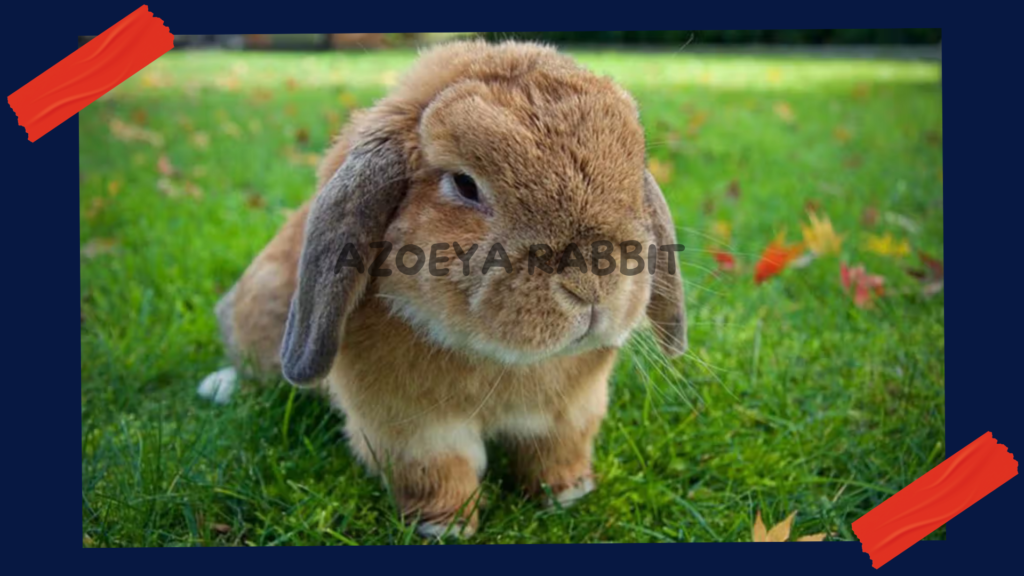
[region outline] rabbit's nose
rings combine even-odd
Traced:
[[[580,281],[582,278],[565,278],[560,283],[561,287],[567,294],[572,301],[582,306],[588,306],[592,307],[600,301],[600,294],[596,286],[591,283]]]

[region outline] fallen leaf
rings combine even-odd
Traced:
[[[122,188],[122,184],[120,180],[112,180],[108,182],[107,187],[108,195],[113,198],[117,196]]]
[[[131,116],[132,121],[136,124],[141,125],[146,125],[148,117],[146,110],[142,108],[137,108],[132,111]]]
[[[812,199],[807,199],[805,202],[805,211],[810,212],[819,212],[821,208],[820,202],[816,200]]]
[[[785,244],[785,232],[783,229],[765,249],[755,267],[755,283],[759,284],[767,279],[780,273],[792,261],[804,251],[803,243],[789,245]]]
[[[283,151],[285,156],[291,163],[301,165],[316,167],[319,163],[320,158],[318,154],[300,151],[293,146],[290,146]]]
[[[766,542],[786,542],[789,538],[792,524],[796,514],[796,510],[781,522],[769,529],[765,539]]]
[[[932,146],[941,146],[942,142],[942,135],[940,132],[932,130],[933,131],[927,131],[924,136],[926,143]]]
[[[213,523],[209,526],[213,531],[222,534],[226,534],[231,532],[231,526],[226,524],[220,523]]]
[[[908,269],[907,273],[916,278],[922,283],[922,294],[927,297],[931,297],[941,291],[944,286],[944,269],[943,262],[933,257],[922,251],[918,250],[918,255],[925,267],[922,269]]]
[[[701,110],[694,113],[690,118],[687,128],[687,135],[691,136],[695,136],[706,122],[708,118],[708,112]]]
[[[879,213],[878,209],[872,206],[868,206],[863,210],[861,221],[864,226],[870,228],[877,225],[879,218]]]
[[[113,136],[120,141],[129,142],[140,141],[145,142],[155,147],[162,147],[164,143],[164,139],[162,135],[156,132],[141,127],[136,125],[127,123],[117,118],[113,118],[109,123],[109,128]]]
[[[160,178],[157,182],[157,190],[169,197],[175,198],[181,195],[181,191],[170,178]]]
[[[207,133],[200,131],[193,133],[190,138],[190,141],[194,147],[204,150],[209,147],[210,139]]]
[[[794,123],[796,119],[795,114],[791,106],[786,102],[777,102],[773,108],[776,115],[786,123]]]
[[[902,257],[907,255],[910,251],[909,243],[905,239],[897,240],[889,233],[887,233],[883,236],[869,234],[865,245],[865,249],[876,254],[889,257]]]
[[[303,145],[308,143],[309,139],[309,133],[307,129],[301,127],[296,130],[295,137],[296,142]]]
[[[222,132],[230,137],[237,138],[241,136],[241,130],[239,126],[235,123],[231,121],[224,121],[220,126]]]
[[[843,236],[836,233],[830,220],[827,215],[818,216],[815,212],[809,210],[808,215],[811,224],[801,226],[804,243],[816,256],[821,256],[839,252],[842,244]]]
[[[752,532],[752,542],[765,542],[767,538],[767,529],[763,523],[760,511],[758,509],[756,516]]]
[[[737,179],[733,179],[729,184],[726,192],[726,196],[734,200],[738,200],[741,196],[742,193],[740,184]]]
[[[298,87],[298,82],[293,78],[289,77],[286,81],[286,86],[289,91],[295,91]]]
[[[845,262],[841,262],[840,273],[840,278],[844,291],[849,292],[852,287],[854,304],[861,308],[871,308],[874,298],[882,296],[884,292],[884,280],[882,276],[869,274],[863,265],[848,267]]]
[[[269,90],[265,88],[256,88],[252,93],[251,100],[255,103],[259,104],[264,103],[272,99],[273,93]]]
[[[856,99],[861,100],[865,99],[870,96],[871,90],[871,85],[862,83],[855,86],[850,94]]]
[[[343,106],[349,109],[354,108],[358,105],[358,101],[354,95],[348,92],[341,92],[338,97],[338,102]]]
[[[259,209],[265,207],[265,200],[261,195],[253,193],[249,193],[246,198],[246,203],[248,207],[255,209]]]
[[[169,84],[164,76],[155,72],[146,72],[142,77],[142,85],[147,88],[154,87],[163,87]]]
[[[725,272],[733,272],[736,268],[736,262],[734,256],[725,250],[716,249],[712,249],[711,254],[718,264],[719,270]]]
[[[752,542],[785,542],[789,540],[794,519],[797,512],[793,512],[781,522],[772,527],[770,530],[766,529],[762,519],[760,511],[757,512],[752,532]],[[822,533],[800,537],[796,539],[797,542],[807,542],[812,541],[819,542],[825,539],[827,534]]]
[[[184,193],[189,196],[193,198],[198,199],[202,197],[203,195],[202,189],[197,185],[190,181],[187,181],[184,186]]]
[[[849,130],[844,127],[840,126],[834,130],[834,137],[837,141],[841,143],[845,143],[849,141],[852,135]]]
[[[91,220],[95,218],[106,206],[106,199],[100,195],[91,199],[90,206],[85,212],[86,219]]]
[[[729,222],[722,220],[718,220],[712,223],[711,230],[713,235],[722,241],[728,243],[731,238],[731,225]]]
[[[232,75],[231,76],[219,77],[215,82],[216,85],[221,88],[230,91],[237,91],[241,84],[239,79],[236,76]]]
[[[909,233],[916,234],[920,231],[920,225],[910,218],[900,214],[892,212],[885,212],[883,215],[883,219],[888,223],[901,227]]]
[[[119,248],[119,241],[113,238],[94,238],[81,247],[81,255],[88,259],[92,259],[101,255],[115,253]]]
[[[171,163],[169,159],[166,154],[160,156],[157,163],[157,168],[160,173],[161,174],[168,177],[172,177],[176,175],[177,171]]]
[[[709,197],[704,201],[702,208],[704,214],[709,215],[714,213],[716,208],[714,199]]]
[[[672,175],[672,167],[670,164],[662,162],[656,158],[651,158],[648,162],[648,169],[652,175],[659,184],[665,184],[671,181]]]

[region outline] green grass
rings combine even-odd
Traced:
[[[934,64],[695,56],[678,54],[579,53],[585,65],[618,78],[640,102],[652,156],[672,171],[661,179],[687,250],[681,256],[687,281],[692,354],[669,364],[650,358],[635,341],[624,353],[612,381],[612,405],[595,448],[600,489],[572,510],[547,511],[513,493],[500,455],[485,480],[491,502],[474,543],[745,541],[758,509],[770,525],[798,509],[795,535],[826,531],[835,539],[852,540],[851,522],[944,459],[944,297],[924,298],[904,270],[918,259],[882,257],[864,250],[866,233],[887,231],[938,257],[942,257],[941,104],[938,68]],[[293,209],[312,193],[315,174],[302,155],[320,152],[352,102],[368,106],[415,57],[411,52],[305,55],[176,51],[161,59],[80,113],[81,245],[115,247],[109,253],[83,255],[81,269],[83,536],[89,546],[284,545],[422,543],[399,520],[385,490],[356,464],[343,442],[339,418],[319,399],[289,387],[246,385],[227,407],[213,406],[195,396],[198,380],[224,364],[212,307]],[[816,201],[845,237],[841,256],[829,256],[755,286],[750,268],[768,241],[784,228],[797,240],[807,201]],[[886,276],[888,294],[871,310],[855,308],[838,283],[840,257]],[[730,221],[741,272],[715,277],[710,229],[714,220]],[[139,124],[164,138],[163,146],[116,138],[109,126],[113,119]],[[884,219],[870,230],[860,216],[868,206],[905,216],[921,226],[914,234]],[[168,195],[157,164],[161,154],[177,169],[171,185],[194,194]],[[796,118],[788,124],[775,110],[786,102]],[[734,179],[743,193],[735,200],[725,193]],[[851,135],[844,143],[834,135],[839,126]]]

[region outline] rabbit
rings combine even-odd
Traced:
[[[594,273],[579,266],[543,266],[572,251],[591,263],[598,241],[677,247],[672,216],[657,182],[646,169],[644,136],[635,99],[610,79],[593,74],[551,46],[533,43],[473,40],[428,48],[386,97],[354,115],[326,153],[318,170],[318,193],[294,213],[218,304],[216,312],[234,367],[210,376],[205,396],[231,389],[244,360],[254,373],[279,374],[294,385],[321,389],[344,415],[346,439],[358,460],[387,483],[404,517],[421,536],[472,535],[479,525],[480,483],[488,462],[484,442],[495,438],[507,446],[525,492],[566,507],[595,488],[592,455],[594,440],[608,407],[608,381],[620,346],[648,318],[667,357],[682,355],[687,344],[683,283],[674,250],[655,250],[655,271]],[[407,274],[418,248],[437,261]]]

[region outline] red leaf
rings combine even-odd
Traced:
[[[784,233],[780,233],[765,249],[755,267],[755,283],[759,284],[784,270],[789,263],[800,255],[804,249],[803,244],[785,245],[784,240]]]
[[[736,261],[732,254],[722,250],[713,249],[711,252],[719,266],[719,270],[726,272],[731,272],[735,270],[736,266]]]

